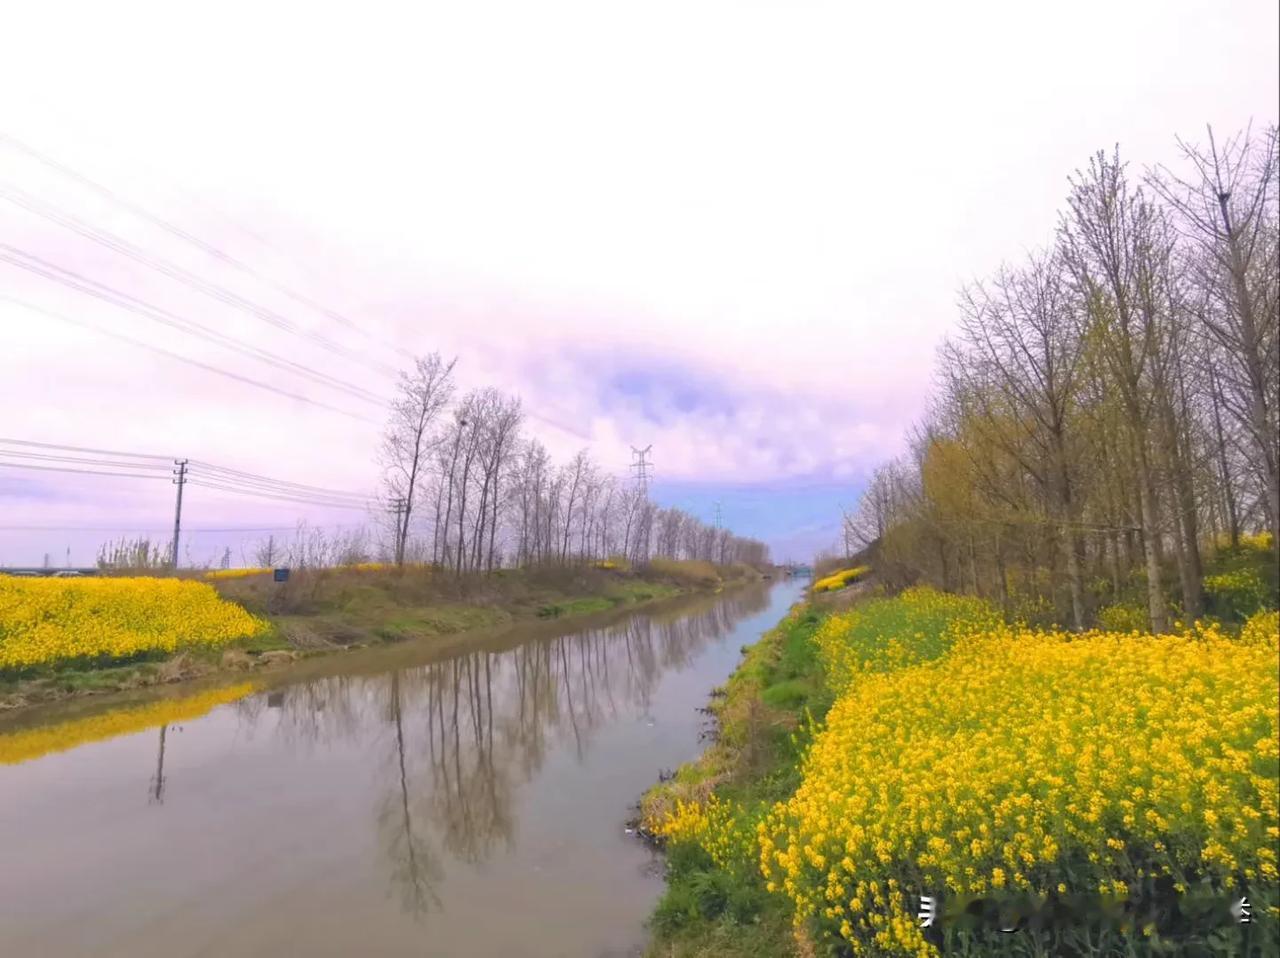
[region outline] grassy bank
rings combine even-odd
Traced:
[[[755,578],[760,574],[744,566],[717,567],[698,562],[657,562],[636,571],[612,562],[603,567],[548,567],[459,576],[423,567],[366,566],[296,571],[286,583],[277,583],[265,572],[190,578],[12,579],[0,582],[8,600],[0,603],[0,654],[9,656],[0,668],[0,712],[60,699],[190,680],[222,671],[245,671],[280,665],[296,658],[391,642],[432,639],[529,619],[551,619],[592,613]]]
[[[1280,724],[1274,707],[1280,688],[1276,613],[1254,615],[1239,631],[1204,623],[1170,636],[1100,632],[1072,634],[1009,625],[985,602],[920,589],[832,613],[802,605],[751,649],[713,706],[720,736],[704,755],[644,796],[643,823],[668,849],[668,889],[654,913],[652,955],[686,958],[805,955],[1068,954],[1090,955],[1267,953],[1280,942],[1276,842],[1280,834]],[[1254,922],[1243,929],[1214,908],[1243,894],[1253,903]],[[945,920],[922,932],[915,912],[922,894],[940,896]],[[1005,923],[1023,929],[1015,938],[997,931]]]
[[[816,727],[823,721],[832,701],[812,637],[823,618],[812,608],[801,605],[745,652],[743,660],[725,686],[715,691],[709,708],[715,721],[714,741],[697,761],[681,767],[672,778],[653,787],[641,800],[641,822],[667,847],[668,887],[653,916],[651,955],[667,958],[773,958],[796,953],[789,910],[781,899],[769,894],[745,834],[772,805],[789,797],[799,784],[800,760]],[[711,844],[698,841],[695,833],[710,826],[718,836]]]

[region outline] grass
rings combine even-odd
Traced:
[[[744,652],[744,658],[725,686],[714,693],[711,708],[716,721],[716,739],[699,759],[678,769],[673,778],[652,788],[641,801],[641,818],[646,823],[658,822],[679,802],[704,801],[710,796],[735,807],[748,820],[792,794],[799,783],[800,761],[813,731],[832,704],[813,637],[823,618],[807,605],[794,610],[781,623]],[[667,846],[667,888],[651,919],[650,958],[778,958],[805,953],[793,935],[791,917],[778,896],[767,895],[758,867],[721,868],[696,845],[674,842]]]
[[[256,637],[240,640],[216,650],[191,649],[174,656],[157,657],[95,667],[51,667],[26,673],[20,676],[0,675],[0,714],[27,706],[73,698],[126,691],[198,678],[220,671],[226,653],[247,655],[250,662],[258,662],[262,653],[292,649],[290,644],[277,626]]]

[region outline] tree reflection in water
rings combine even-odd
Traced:
[[[505,651],[479,650],[442,661],[376,676],[333,676],[286,688],[276,732],[300,747],[321,747],[341,741],[381,741],[385,752],[386,791],[377,820],[380,846],[388,862],[391,881],[407,913],[419,916],[440,905],[436,889],[444,878],[444,857],[479,865],[515,841],[514,793],[518,787],[535,776],[553,747],[567,742],[580,760],[590,747],[593,733],[629,708],[646,715],[662,675],[682,668],[738,621],[767,607],[768,590],[752,590],[714,597],[677,610],[635,614],[619,625],[530,641]],[[243,713],[252,722],[264,714],[258,701],[244,703]]]

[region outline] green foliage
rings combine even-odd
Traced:
[[[1207,563],[1203,580],[1206,612],[1229,623],[1241,623],[1256,612],[1277,608],[1277,591],[1280,572],[1275,563],[1269,534],[1243,536],[1236,548],[1220,542]]]
[[[1147,627],[1148,616],[1146,608],[1134,603],[1118,602],[1099,609],[1097,616],[1098,627],[1108,632],[1144,632]]]

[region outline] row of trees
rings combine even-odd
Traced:
[[[678,509],[660,509],[650,501],[644,484],[620,482],[600,468],[584,449],[558,467],[539,440],[522,436],[523,415],[520,400],[489,387],[455,396],[454,362],[433,354],[416,360],[413,371],[402,375],[381,451],[384,469],[383,502],[390,520],[391,554],[396,563],[423,560],[458,572],[488,570],[507,564],[568,563],[619,556],[635,562],[661,557],[762,564],[769,560],[765,544],[707,524]]]
[[[1178,140],[1183,160],[1176,171],[1161,167],[1136,177],[1116,153],[1099,153],[1074,177],[1053,245],[961,291],[959,329],[941,350],[937,388],[924,422],[913,431],[907,455],[878,469],[855,513],[845,516],[845,538],[850,548],[880,540],[881,564],[905,580],[918,578],[1008,601],[1015,591],[1052,600],[1061,620],[1085,627],[1098,600],[1138,587],[1153,629],[1166,628],[1174,598],[1188,617],[1201,613],[1204,549],[1221,540],[1237,545],[1243,532],[1264,529],[1280,544],[1279,345],[1280,269],[1277,214],[1277,134],[1274,127],[1261,137],[1244,135],[1200,147]]]

